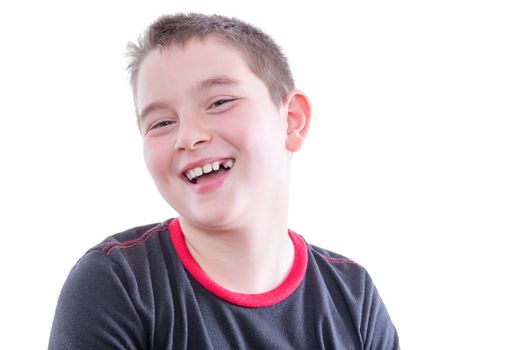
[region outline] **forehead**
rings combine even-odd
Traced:
[[[191,39],[183,45],[175,44],[152,50],[146,57],[140,67],[137,78],[137,108],[158,99],[171,98],[168,94],[182,94],[194,92],[199,83],[214,77],[225,77],[243,84],[249,84],[264,85],[261,80],[252,73],[240,51],[232,45],[213,37],[209,37],[202,39]]]

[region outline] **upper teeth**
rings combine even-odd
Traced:
[[[222,163],[223,167],[227,169],[232,168],[233,164],[233,161],[234,160],[230,159],[226,161],[217,161],[203,165],[202,167],[196,167],[185,172],[186,177],[190,180],[192,180],[204,174],[210,173],[210,172],[219,170]]]

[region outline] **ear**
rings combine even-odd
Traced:
[[[302,92],[298,90],[292,90],[286,98],[285,105],[287,113],[287,128],[286,149],[291,152],[296,152],[301,148],[309,128],[311,113],[311,105],[306,95]]]

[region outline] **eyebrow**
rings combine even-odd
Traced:
[[[198,83],[190,90],[192,94],[197,94],[207,89],[209,89],[215,86],[220,85],[236,85],[240,83],[240,81],[236,79],[226,76],[216,76],[208,79],[206,79]]]
[[[190,94],[198,94],[202,92],[215,86],[227,86],[236,85],[240,83],[240,81],[236,79],[231,78],[227,76],[214,76],[216,77],[209,78],[199,82],[192,88],[190,90]],[[170,110],[171,108],[163,102],[152,102],[145,107],[142,111],[139,116],[139,120],[141,120],[148,114],[155,111],[160,110]]]
[[[161,102],[155,102],[148,104],[142,111],[139,116],[139,120],[143,120],[147,114],[159,110],[170,110],[170,108],[165,104]]]

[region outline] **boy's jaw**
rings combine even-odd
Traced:
[[[210,192],[221,187],[235,163],[235,159],[230,157],[224,157],[220,158],[207,158],[187,164],[180,173],[180,178],[189,186],[192,191],[198,194],[202,194]]]

